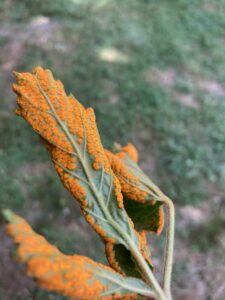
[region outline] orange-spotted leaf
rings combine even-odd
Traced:
[[[119,244],[114,244],[110,242],[107,242],[105,248],[106,252],[106,256],[111,267],[118,272],[124,275],[128,276],[132,276],[140,278],[142,277],[142,274],[137,263],[133,258],[131,254],[123,245]],[[150,268],[153,269],[153,265],[151,260],[149,247],[147,242],[146,233],[145,231],[140,231],[139,234],[141,252],[143,256],[147,262]]]
[[[135,227],[138,231],[146,230],[160,234],[163,228],[164,222],[164,215],[162,206],[162,202],[160,201],[161,193],[155,186],[150,179],[139,167],[137,163],[133,160],[131,155],[127,152],[121,151],[115,154],[107,150],[104,150],[110,162],[113,171],[119,180],[121,185],[122,192],[124,196],[124,205],[127,212],[130,217],[134,223]]]
[[[19,260],[26,265],[27,274],[36,279],[39,286],[48,290],[59,293],[72,299],[82,300],[86,300],[90,299],[94,300],[101,299],[105,300],[118,299],[135,299],[139,293],[150,297],[154,294],[143,281],[133,278],[126,278],[117,273],[112,269],[99,263],[95,262],[87,257],[76,255],[65,255],[54,246],[48,243],[44,237],[35,233],[26,221],[9,210],[5,210],[3,213],[5,217],[10,223],[7,227],[7,232],[18,245],[17,251]]]
[[[100,140],[98,130],[96,125],[94,111],[90,108],[86,109],[72,96],[67,96],[61,82],[54,79],[51,71],[38,67],[30,73],[16,73],[17,84],[13,84],[13,89],[18,96],[17,101],[18,105],[17,114],[23,117],[44,140],[47,148],[51,155],[55,167],[64,185],[80,203],[83,212],[86,219],[105,242],[122,245],[129,251],[131,245],[136,248],[136,251],[142,251],[143,246],[139,235],[136,231],[132,222],[124,209],[120,183],[118,179],[113,172]]]
[[[141,182],[143,176],[146,182],[151,181],[139,168],[137,164],[138,158],[138,151],[131,143],[123,147],[115,143],[114,148],[114,154],[107,150],[105,152],[110,162],[112,169],[120,181],[122,192],[124,196],[124,206],[128,215],[132,220],[137,231],[138,229],[141,243],[142,254],[148,262],[151,267],[153,268],[146,236],[147,230],[155,233],[160,234],[163,228],[164,222],[164,214],[161,201],[155,201],[158,197],[156,193],[149,188],[147,184]],[[126,275],[140,277],[141,275],[138,268],[129,253],[123,245],[115,245],[107,241],[106,246],[106,255],[109,262],[112,267],[119,272]],[[139,169],[142,175],[138,174]],[[131,164],[132,168],[128,168]]]
[[[127,154],[130,158],[132,160],[138,164],[139,154],[137,149],[133,144],[129,143],[125,146],[123,147],[122,148],[120,144],[115,143],[113,148],[113,152],[115,152],[116,156],[122,159],[122,160],[125,159],[125,158]]]

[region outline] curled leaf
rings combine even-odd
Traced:
[[[3,213],[5,217],[10,223],[7,227],[7,232],[18,245],[18,255],[19,259],[22,263],[26,264],[27,274],[36,279],[39,286],[48,290],[59,293],[72,299],[85,300],[91,299],[95,300],[100,299],[106,300],[117,299],[135,299],[138,293],[148,296],[153,296],[153,294],[146,284],[140,280],[133,278],[125,278],[120,275],[110,268],[101,264],[95,262],[89,258],[77,255],[65,255],[54,246],[48,243],[44,237],[35,233],[26,221],[9,210],[5,210]]]
[[[164,211],[162,207],[162,204],[158,201],[157,200],[154,204],[152,203],[143,203],[135,201],[131,201],[130,199],[124,198],[124,204],[126,211],[133,222],[134,222],[136,230],[141,231],[149,231],[158,235],[162,232],[164,225]]]
[[[163,228],[164,222],[164,215],[162,206],[162,202],[160,202],[160,195],[157,189],[154,189],[154,186],[151,181],[146,174],[144,174],[135,161],[131,158],[132,156],[122,150],[120,153],[115,154],[107,150],[104,150],[110,162],[113,171],[119,180],[121,185],[122,192],[124,196],[124,202],[125,208],[128,214],[131,218],[137,230],[146,230],[154,232],[160,234]]]
[[[138,278],[142,278],[142,274],[135,260],[133,260],[131,253],[121,244],[114,244],[110,242],[106,242],[105,248],[106,256],[111,267],[118,272],[124,275],[129,276],[133,276]],[[151,255],[147,241],[146,234],[145,230],[138,233],[140,234],[139,235],[140,245],[140,250],[143,256],[148,263],[149,267],[153,270],[153,264],[151,259]]]
[[[129,144],[122,148],[117,145],[113,149],[118,152],[114,154],[107,150],[105,151],[114,172],[120,181],[122,192],[124,196],[124,205],[127,213],[134,223],[135,229],[139,231],[142,248],[142,253],[152,268],[152,262],[146,236],[146,230],[159,234],[161,233],[164,223],[164,213],[160,201],[156,201],[153,199],[157,199],[157,192],[150,189],[147,184],[142,183],[143,177],[146,182],[149,180],[145,174],[140,170],[137,164],[138,158],[138,152],[132,144]],[[107,241],[106,246],[106,255],[109,262],[112,267],[119,272],[126,275],[140,277],[139,271],[132,259],[127,252],[123,245],[115,245]],[[141,174],[138,173],[139,170]]]

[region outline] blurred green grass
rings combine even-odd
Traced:
[[[37,65],[41,65],[52,70],[56,77],[62,80],[68,93],[72,92],[84,105],[94,107],[103,143],[109,148],[116,141],[123,144],[129,141],[137,144],[143,166],[148,160],[148,156],[153,157],[155,167],[151,175],[176,204],[198,204],[211,196],[209,186],[224,195],[225,183],[225,163],[224,154],[225,142],[224,103],[225,91],[225,41],[224,37],[225,19],[225,0],[191,0],[161,1],[147,0],[96,1],[86,0],[19,0],[2,0],[0,4],[0,43],[1,49],[0,62],[4,70],[0,75],[1,98],[0,105],[0,207],[9,207],[28,217],[39,230],[67,252],[74,250],[74,243],[63,233],[62,210],[64,213],[63,218],[70,220],[75,216],[86,231],[88,229],[78,213],[74,213],[73,201],[61,184],[49,162],[49,157],[39,139],[24,121],[14,115],[15,97],[10,90],[10,84],[13,80],[11,73],[12,69],[19,71],[29,71]],[[59,240],[55,235],[57,224],[62,224],[62,233]],[[99,245],[99,255],[94,255],[92,250],[89,254],[101,260],[102,248]],[[94,235],[91,242],[98,244],[98,239]],[[78,230],[74,235],[74,242],[78,241]],[[80,253],[82,246],[77,245],[75,250]],[[150,166],[146,165],[146,170],[151,170]]]

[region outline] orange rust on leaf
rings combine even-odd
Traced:
[[[17,101],[18,107],[17,113],[21,116],[49,143],[60,149],[67,150],[70,154],[74,151],[72,143],[60,127],[67,126],[70,133],[76,137],[78,143],[83,143],[85,133],[86,134],[87,142],[87,150],[93,159],[93,167],[96,171],[103,166],[106,172],[110,172],[110,165],[104,153],[103,147],[101,143],[95,120],[95,116],[92,108],[85,109],[75,98],[66,95],[62,82],[54,80],[51,72],[40,67],[36,67],[31,73],[16,73],[17,84],[13,84],[13,90],[18,94]],[[61,157],[65,163],[67,161],[68,155],[65,158]]]
[[[116,245],[112,242],[106,242],[105,246],[105,250],[106,256],[110,266],[115,270],[120,273],[120,274],[125,275],[125,274],[116,258],[116,255],[114,245]],[[147,232],[144,230],[137,233],[139,241],[139,249],[141,253],[147,262],[152,266],[153,266],[152,260],[151,259],[151,255],[147,239]]]
[[[107,242],[105,245],[105,253],[110,266],[115,270],[120,273],[120,274],[125,275],[125,274],[122,270],[117,260],[116,259],[115,251],[114,247],[114,243],[110,242]]]
[[[158,228],[156,234],[159,235],[160,235],[164,227],[165,219],[163,207],[160,207],[159,209],[159,213]]]
[[[143,203],[146,203],[146,199],[148,196],[148,192],[141,189],[140,182],[139,178],[132,173],[126,165],[125,160],[125,156],[124,158],[122,154],[122,159],[118,157],[118,154],[114,154],[107,150],[105,150],[106,156],[107,156],[110,163],[112,169],[114,173],[117,177],[121,186],[122,192],[122,193],[125,197],[131,201],[135,200],[135,201]],[[164,226],[164,214],[163,207],[158,208],[158,212],[157,219],[158,217],[157,227],[157,232],[155,232],[159,235],[162,231]],[[157,203],[156,202],[155,200],[150,200],[149,205],[153,206]],[[153,221],[154,220],[149,220],[149,222]]]
[[[126,197],[139,202],[145,202],[145,197],[148,195],[147,192],[141,190],[138,186],[139,182],[138,178],[133,175],[128,169],[125,164],[123,160],[118,157],[114,154],[107,150],[105,150],[105,152],[109,161],[113,171],[117,177],[120,183],[122,190],[122,192]]]
[[[17,114],[23,117],[43,139],[47,148],[51,155],[54,165],[63,184],[80,203],[83,209],[88,206],[87,191],[89,188],[87,175],[84,171],[80,158],[87,153],[87,161],[95,172],[104,167],[104,172],[111,176],[114,184],[113,188],[117,201],[118,207],[123,208],[123,197],[121,191],[120,183],[114,175],[101,143],[99,133],[96,124],[95,115],[92,108],[85,109],[74,97],[66,95],[63,85],[60,81],[54,79],[51,72],[40,67],[36,67],[31,73],[15,73],[17,84],[13,84],[13,89],[17,95],[17,103],[18,105]],[[105,240],[106,234],[104,230],[94,223],[94,219],[88,218],[89,222],[100,235]],[[83,172],[81,176],[77,176],[78,172]]]
[[[121,148],[120,152],[114,154],[117,156],[122,159],[124,159],[127,154],[133,161],[137,163],[138,161],[139,156],[138,152],[136,148],[133,144],[129,143],[127,145]]]
[[[98,170],[103,167],[106,173],[111,173],[111,170],[110,165],[105,155],[103,146],[102,145],[100,139],[99,133],[96,125],[96,121],[94,112],[92,108],[88,108],[85,113],[86,113],[87,122],[86,124],[87,132],[88,150],[89,154],[93,156],[94,158],[93,169]]]
[[[135,200],[139,202],[145,203],[146,201],[147,192],[141,190],[139,186],[139,179],[134,174],[130,172],[125,163],[125,159],[128,152],[122,151],[118,154],[114,154],[107,150],[104,150],[110,162],[112,168],[115,174],[118,178],[121,184],[122,192],[125,197],[131,201]],[[139,232],[139,248],[146,261],[152,266],[152,261],[150,255],[149,247],[147,241],[146,235],[148,234],[144,230]],[[121,272],[121,268],[116,260],[113,244],[107,244],[106,250],[106,254],[109,262],[112,267],[119,272]],[[158,236],[161,233],[164,226],[164,212],[162,207],[158,208],[157,228],[157,232]],[[156,204],[155,200],[148,203],[152,206]],[[154,221],[153,220],[149,220],[149,224]]]
[[[123,196],[121,190],[121,186],[119,181],[117,177],[113,174],[112,173],[113,178],[113,182],[114,186],[115,194],[117,200],[118,206],[119,208],[123,208],[124,207],[123,202]]]
[[[143,230],[139,232],[139,247],[142,254],[146,261],[148,261],[149,264],[152,265],[152,261],[150,256],[151,256],[148,244],[147,237],[147,232],[144,230]]]
[[[33,128],[36,131],[42,136],[52,157],[56,169],[64,185],[74,196],[78,200],[83,204],[86,203],[84,199],[86,192],[77,179],[67,173],[65,170],[74,171],[77,167],[77,159],[75,155],[73,155],[74,150],[71,142],[58,124],[65,124],[66,122],[69,132],[79,139],[83,139],[84,133],[82,116],[85,112],[84,108],[77,100],[67,96],[61,82],[54,80],[52,74],[49,70],[45,70],[40,67],[36,67],[31,73],[16,73],[17,84],[13,84],[13,90],[18,94],[17,103],[19,107],[17,111]]]
[[[48,243],[45,238],[35,233],[25,220],[15,215],[12,223],[7,226],[7,232],[19,246],[18,247],[18,254],[20,261],[26,264],[28,275],[35,278],[39,286],[44,288],[74,299],[86,300],[91,299],[95,300],[99,299],[101,293],[107,289],[107,286],[94,276],[96,269],[101,268],[110,272],[114,272],[111,268],[97,263],[86,257],[75,255],[65,255],[59,251],[56,247]],[[105,297],[100,297],[104,300],[121,299],[121,295],[116,294]],[[135,295],[131,294],[122,299],[133,299]]]

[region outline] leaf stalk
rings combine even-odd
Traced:
[[[171,287],[171,281],[173,262],[174,242],[174,238],[175,218],[175,208],[173,202],[168,197],[164,197],[163,200],[164,203],[167,207],[167,232],[165,249],[164,260],[163,284],[163,288],[166,293],[168,297],[168,300],[172,300]]]

